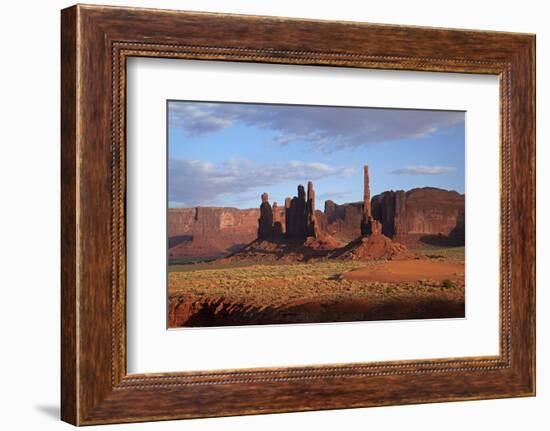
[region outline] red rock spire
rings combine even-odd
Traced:
[[[377,220],[372,217],[371,205],[370,188],[370,183],[368,165],[364,165],[364,185],[363,208],[363,215],[361,225],[361,229],[362,235],[370,235],[376,233],[381,233],[382,229],[381,223]]]
[[[370,185],[369,172],[368,165],[364,165],[364,185],[363,208],[363,216],[366,221],[371,217],[372,217],[371,208]]]

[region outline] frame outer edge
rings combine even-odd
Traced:
[[[107,103],[102,94],[105,90],[86,78],[95,71],[100,83],[106,78],[107,66],[93,61],[87,43],[93,43],[91,49],[106,58],[106,50],[120,33],[124,36],[130,29],[119,24],[129,18],[122,11],[132,11],[132,16],[152,11],[123,8],[110,10],[106,19],[98,13],[103,7],[77,5],[62,11],[62,117],[62,164],[62,296],[62,373],[62,419],[74,425],[129,422],[168,419],[331,409],[393,404],[402,404],[532,395],[534,387],[534,284],[526,286],[534,275],[534,241],[531,237],[534,231],[534,213],[524,214],[528,219],[519,234],[523,235],[526,264],[519,272],[528,276],[515,300],[527,305],[524,316],[514,338],[518,341],[518,334],[528,333],[521,345],[527,352],[515,356],[515,374],[497,372],[494,377],[506,377],[511,386],[507,392],[480,377],[479,383],[472,377],[475,391],[466,391],[443,397],[424,398],[419,395],[383,402],[376,400],[338,400],[321,379],[304,386],[315,392],[315,401],[292,408],[282,402],[267,408],[242,402],[240,407],[231,403],[217,407],[203,414],[201,401],[213,402],[205,392],[206,386],[197,385],[192,388],[121,388],[117,377],[107,379],[106,365],[114,366],[112,355],[106,351],[108,331],[112,326],[103,315],[112,304],[106,294],[105,273],[100,281],[89,269],[105,267],[106,258],[98,255],[96,245],[103,247],[105,240],[95,241],[88,236],[98,230],[107,232],[102,223],[100,230],[91,215],[105,216],[107,207],[93,208],[89,201],[95,185],[105,186],[104,178],[94,174],[90,166],[96,163],[105,169],[104,153],[107,149],[104,140],[106,132],[93,130],[88,121],[95,121],[94,114],[106,121]],[[527,166],[533,170],[517,182],[526,186],[526,191],[518,201],[527,211],[534,210],[534,107],[534,81],[519,86],[527,110],[532,116],[523,119],[521,125],[530,133],[520,141],[525,146],[518,161],[523,169]],[[534,38],[521,40],[525,35],[503,35],[506,45],[503,53],[518,60],[518,52],[529,64],[517,67],[528,74],[520,77],[525,80],[534,79]],[[285,394],[282,398],[289,400],[287,390],[301,390],[296,386],[245,382],[221,386],[211,394],[219,394],[221,404],[244,390],[263,390],[269,395]],[[162,407],[176,408],[174,415],[158,415],[150,413],[147,398],[156,397]],[[418,70],[424,65],[421,59],[411,70]],[[362,385],[363,395],[368,398],[369,388]],[[301,20],[287,19],[298,24]],[[229,21],[238,20],[234,15]],[[270,392],[271,388],[282,391]],[[397,63],[387,68],[394,69]],[[279,18],[263,17],[270,20]]]
[[[511,214],[510,221],[512,233],[511,259],[512,331],[512,342],[514,346],[511,351],[511,362],[515,380],[520,396],[536,396],[536,300],[535,296],[536,272],[536,203],[535,152],[536,148],[535,127],[535,36],[529,35],[516,50],[511,59],[511,120],[510,124],[511,158],[510,180],[512,189]]]
[[[530,308],[528,316],[529,322],[529,351],[528,389],[527,393],[531,396],[536,396],[537,390],[537,357],[536,353],[537,347],[536,321],[537,305],[536,294],[537,272],[537,262],[536,258],[537,252],[537,205],[536,201],[537,189],[537,179],[536,172],[537,164],[536,101],[536,73],[537,67],[536,44],[536,35],[531,35],[528,39],[525,52],[527,72],[525,81],[528,91],[526,103],[529,107],[529,114],[527,118],[528,141],[529,155],[527,163],[530,170],[528,176],[531,188],[530,192],[526,199],[530,210],[528,240],[531,239],[528,252],[530,285],[525,289],[529,296],[529,304]]]
[[[536,243],[537,239],[536,234],[536,173],[536,154],[537,150],[536,143],[536,98],[536,35],[533,35],[530,44],[530,54],[532,61],[532,73],[531,78],[533,85],[531,101],[533,113],[532,124],[532,138],[533,152],[531,162],[532,172],[532,176],[534,183],[532,197],[533,206],[532,217],[534,242],[533,247],[533,284],[534,282],[532,295],[533,307],[531,323],[532,325],[532,340],[533,344],[532,359],[532,369],[531,376],[533,380],[532,390],[531,394],[536,397],[537,389],[537,379],[536,346],[536,273],[537,260],[536,262]]]
[[[529,176],[532,182],[532,188],[531,193],[528,198],[532,206],[530,219],[531,225],[531,232],[533,241],[530,250],[530,258],[532,261],[530,271],[533,283],[529,286],[530,302],[531,309],[529,314],[530,336],[530,368],[529,372],[530,382],[529,395],[536,396],[537,387],[536,380],[536,371],[537,367],[536,356],[536,252],[536,181],[536,76],[536,35],[532,35],[528,41],[527,55],[530,74],[526,77],[530,90],[529,98],[528,102],[531,109],[531,121],[528,125],[528,130],[530,131],[529,144],[531,151],[529,162],[530,174]]]
[[[61,392],[60,415],[62,420],[74,425],[79,424],[78,351],[78,333],[77,316],[78,312],[77,285],[77,208],[78,202],[77,169],[78,73],[78,5],[61,10],[61,175],[61,331]]]

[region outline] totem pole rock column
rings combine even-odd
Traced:
[[[305,189],[303,185],[298,185],[298,196],[293,199],[293,205],[295,208],[295,215],[294,219],[295,227],[295,233],[297,237],[307,237],[307,205]]]
[[[363,220],[368,220],[372,217],[371,208],[370,185],[370,181],[368,165],[364,165],[364,183],[363,206]]]
[[[370,190],[370,181],[369,174],[368,165],[364,165],[364,184],[363,207],[363,215],[361,225],[361,231],[362,235],[370,235],[374,233],[382,233],[382,227],[380,222],[372,217],[371,205]]]
[[[286,197],[285,200],[285,235],[289,237],[293,236],[292,223],[291,224],[292,217],[292,200],[290,197]]]
[[[262,202],[260,206],[260,217],[258,220],[259,225],[258,230],[258,239],[271,239],[273,232],[273,211],[271,206],[268,200],[269,198],[267,193],[263,193],[261,196]]]
[[[313,183],[309,180],[307,191],[307,203],[306,207],[307,211],[307,235],[309,236],[320,237],[320,231],[319,226],[316,219],[315,210],[315,192],[313,187]]]

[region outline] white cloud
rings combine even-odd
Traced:
[[[250,191],[259,187],[269,187],[289,180],[305,182],[309,180],[313,181],[332,176],[348,176],[353,174],[353,168],[347,167],[334,167],[318,162],[291,161],[282,163],[258,164],[245,159],[231,159],[217,165],[203,160],[173,159],[169,163],[169,202],[174,206],[216,205],[220,197],[231,195],[234,202],[240,195],[245,200],[249,199]],[[289,195],[296,191],[289,190]]]
[[[456,171],[456,167],[434,166],[408,166],[393,171],[390,173],[397,175],[436,175],[452,173]]]
[[[171,124],[183,125],[183,126],[189,134],[194,135],[219,131],[229,127],[233,124],[233,119],[227,117],[216,115],[208,110],[209,104],[202,105],[198,104],[179,103],[177,104],[170,103],[170,120]]]
[[[286,105],[184,102],[169,102],[169,126],[182,128],[190,135],[197,135],[218,132],[238,123],[259,128],[273,130],[276,134],[272,142],[281,145],[288,145],[297,142],[306,142],[323,151],[332,151],[345,148],[427,136],[439,130],[464,123],[464,112],[367,108],[331,107]]]

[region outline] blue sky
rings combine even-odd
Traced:
[[[371,191],[372,196],[387,190],[408,190],[416,187],[433,186],[464,193],[465,112],[443,111],[314,106],[168,101],[168,193],[169,207],[215,206],[250,208],[259,206],[261,193],[268,192],[270,202],[284,203],[284,198],[295,196],[298,183],[306,186],[308,179],[314,182],[318,208],[323,209],[325,200],[330,199],[338,203],[362,201],[363,165],[369,164]]]

